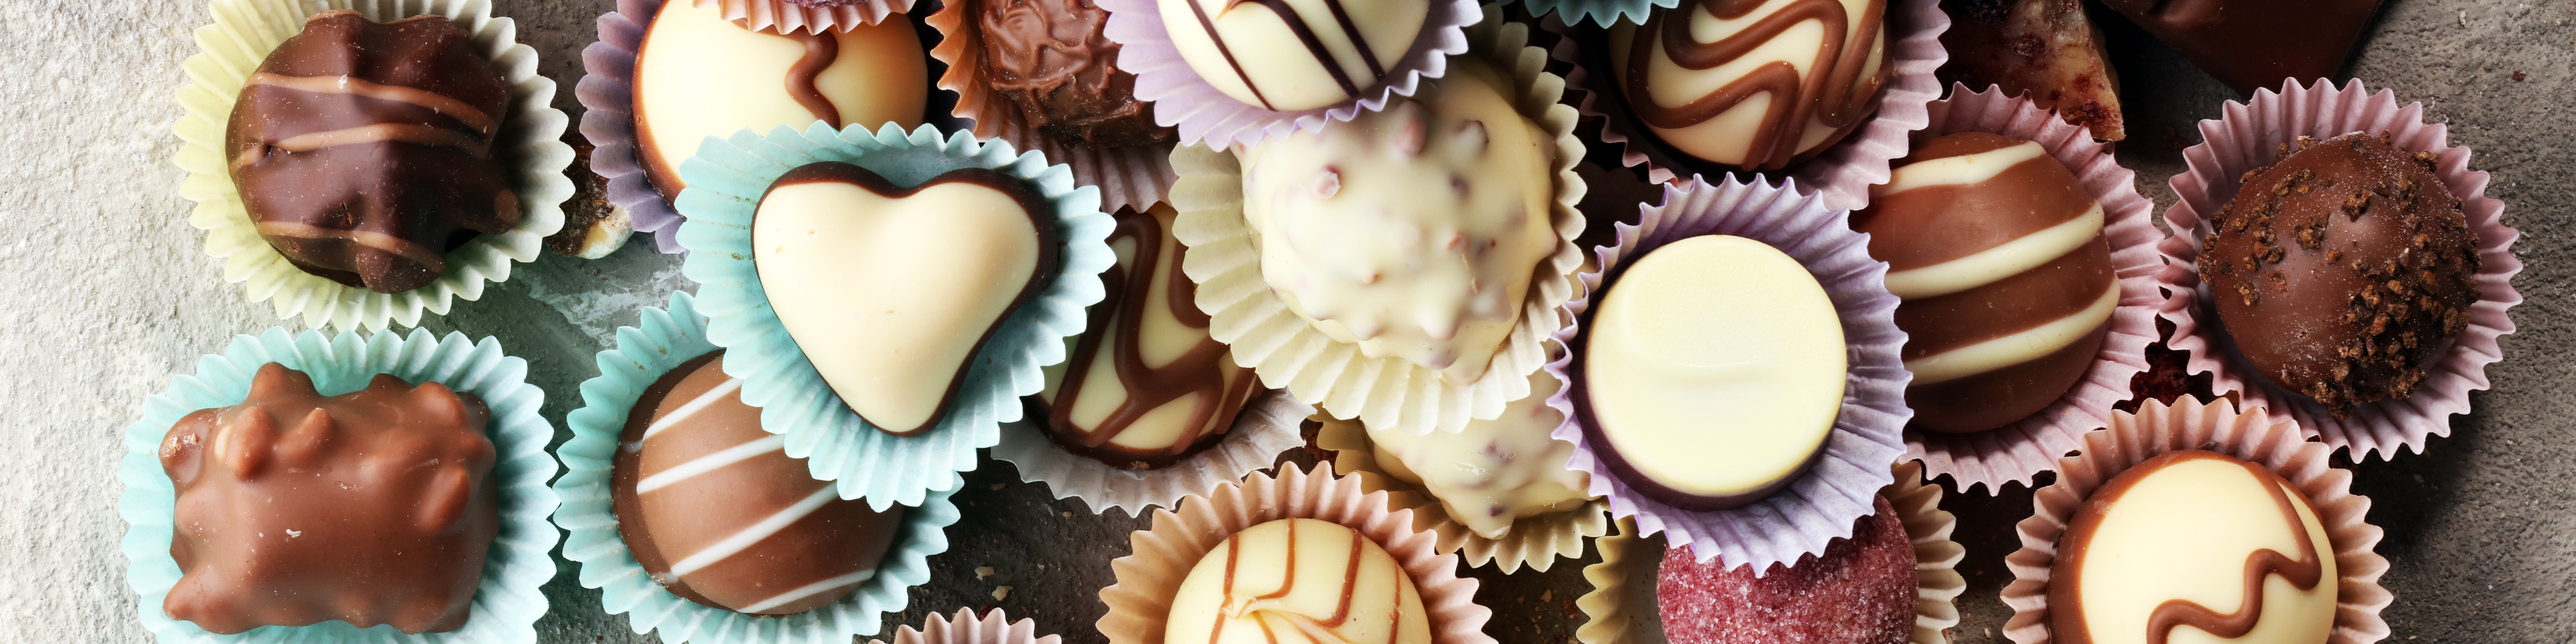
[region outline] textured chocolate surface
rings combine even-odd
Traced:
[[[2249,94],[2260,88],[2279,88],[2285,78],[2306,82],[2336,75],[2372,22],[2382,0],[2103,0],[2103,4],[2129,18],[2205,71],[2241,93]]]
[[[1150,105],[1133,99],[1135,76],[1115,67],[1119,46],[1101,34],[1108,15],[1089,0],[957,0],[950,8],[970,10],[984,47],[980,55],[989,88],[1016,106],[1027,124],[1069,145],[1107,148],[1167,144],[1178,138],[1175,129],[1154,124]]]
[[[308,375],[271,362],[260,369],[243,404],[190,413],[167,433],[157,454],[176,491],[172,554],[183,575],[160,607],[169,615],[217,633],[238,633],[266,625],[298,626],[339,619],[364,628],[386,623],[406,633],[450,631],[465,625],[499,519],[496,492],[489,483],[496,448],[483,432],[489,412],[481,400],[434,382],[413,386],[390,374],[378,374],[363,391],[328,397],[318,395]]]
[[[1883,497],[1874,499],[1876,514],[1858,519],[1852,538],[1832,540],[1822,555],[1808,555],[1789,568],[1776,564],[1758,579],[1749,565],[1723,570],[1721,558],[1700,563],[1687,546],[1666,549],[1657,577],[1657,610],[1665,635],[1675,644],[1714,644],[1803,642],[1849,644],[1903,644],[1914,628],[1918,583],[1914,573],[1917,561],[1911,542],[1891,504]]]
[[[389,294],[431,284],[445,271],[445,253],[481,234],[500,234],[518,223],[521,208],[492,146],[510,97],[501,72],[478,54],[468,33],[445,17],[423,16],[379,24],[346,9],[317,14],[265,59],[238,98],[227,127],[228,168],[261,235],[293,264],[311,274]]]

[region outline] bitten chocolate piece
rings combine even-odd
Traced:
[[[1038,395],[1027,398],[1048,437],[1068,451],[1125,469],[1155,469],[1212,446],[1225,436],[1257,387],[1254,372],[1235,363],[1226,345],[1209,336],[1210,317],[1194,306],[1195,285],[1181,270],[1187,249],[1169,234],[1178,213],[1167,205],[1157,205],[1146,212],[1120,208],[1109,242],[1118,262],[1101,277],[1108,286],[1106,299],[1090,308],[1089,322],[1066,361],[1045,368],[1047,385]]]
[[[2380,6],[2380,0],[2102,0],[2104,4],[2132,20],[2212,76],[2243,94],[2259,88],[2279,88],[2285,78],[2305,82],[2334,75],[2340,70]]]
[[[2336,548],[2306,493],[2265,467],[2212,451],[2188,450],[2155,457],[2119,473],[2085,500],[2061,537],[2048,583],[2048,622],[2055,641],[2082,644],[2163,644],[2167,642],[2324,642],[2335,626],[2339,590]]]
[[[1676,644],[1770,644],[1788,642],[1848,644],[1904,644],[1913,633],[1919,584],[1915,574],[1917,559],[1910,539],[1890,502],[1883,497],[1874,498],[1875,514],[1858,519],[1851,538],[1832,539],[1823,554],[1801,557],[1792,568],[1776,563],[1758,578],[1750,565],[1726,569],[1721,558],[1701,563],[1688,546],[1666,549],[1656,578],[1658,610],[1664,632]]]
[[[363,628],[386,623],[406,633],[451,631],[465,624],[499,520],[496,491],[489,480],[496,449],[484,432],[489,410],[479,399],[434,382],[413,386],[390,374],[378,374],[363,391],[321,397],[306,374],[272,362],[258,370],[244,403],[186,415],[167,433],[157,453],[176,489],[172,554],[183,575],[164,600],[164,613],[216,633],[239,633],[261,626],[297,626],[338,619]]]
[[[2301,136],[2297,150],[2271,166],[2247,173],[2237,196],[2211,220],[2215,232],[2205,237],[2198,268],[2216,301],[2216,308],[2237,348],[2256,372],[2282,387],[2309,395],[2342,419],[2363,403],[2405,397],[2426,377],[2427,364],[2466,327],[2480,263],[2477,238],[2467,225],[2460,201],[2432,171],[2433,155],[2402,151],[2380,136],[2354,132],[2322,141]]]
[[[1135,76],[1114,66],[1120,46],[1102,35],[1108,14],[1088,0],[967,0],[965,8],[981,10],[975,14],[983,46],[984,81],[1017,108],[1028,125],[1069,145],[1105,148],[1168,144],[1177,138],[1176,129],[1155,125],[1149,104],[1134,100]]]
[[[308,273],[383,293],[405,292],[434,282],[447,270],[445,254],[481,234],[505,233],[521,219],[520,205],[493,147],[509,102],[509,88],[501,72],[475,51],[471,35],[444,16],[421,16],[377,24],[350,10],[334,10],[309,17],[303,31],[273,50],[247,81],[226,127],[229,171],[260,234],[290,262]]]
[[[2096,140],[2117,141],[2126,138],[2116,72],[2104,58],[2102,34],[2090,19],[2083,0],[1941,0],[1940,5],[1953,19],[1952,27],[1939,37],[1951,58],[1935,72],[1942,84],[1963,83],[1973,91],[1999,85],[2005,95],[2026,95],[2041,108],[2052,109],[2069,122],[2088,128]]]

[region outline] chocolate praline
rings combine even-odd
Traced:
[[[1877,0],[1691,0],[1653,9],[1642,26],[1623,22],[1608,30],[1606,71],[1616,79],[1621,99],[1638,122],[1674,151],[1702,161],[1748,171],[1774,170],[1815,156],[1859,127],[1874,111],[1892,72],[1885,59],[1885,5]]]
[[[2071,644],[2157,644],[2172,641],[2321,642],[2334,630],[2340,608],[2338,550],[2308,493],[2264,466],[2205,449],[2161,454],[2127,468],[2091,492],[2067,522],[2046,577],[2047,621],[2053,641]]]
[[[1886,497],[1873,498],[1874,514],[1859,519],[1850,538],[1833,538],[1822,553],[1799,558],[1793,566],[1776,562],[1759,577],[1751,566],[1726,567],[1723,558],[1701,562],[1687,546],[1666,549],[1656,577],[1658,613],[1665,634],[1676,644],[1716,644],[1798,642],[1842,644],[1904,644],[1914,631],[1919,583],[1915,574],[1918,560],[1910,537]]]
[[[1177,130],[1155,124],[1149,104],[1134,99],[1135,76],[1114,66],[1121,46],[1102,35],[1108,14],[1088,0],[961,0],[973,13],[982,43],[983,81],[1017,110],[1026,124],[1068,145],[1104,148],[1169,144],[1177,139]]]
[[[1143,212],[1122,208],[1116,215],[1117,225],[1108,240],[1118,262],[1101,276],[1109,291],[1101,302],[1090,307],[1089,323],[1064,362],[1043,369],[1048,383],[1038,394],[1024,398],[1029,418],[1038,419],[1047,437],[1069,452],[1125,469],[1158,469],[1222,441],[1258,387],[1253,372],[1235,362],[1227,346],[1209,335],[1212,318],[1194,305],[1196,287],[1182,269],[1187,250],[1170,233],[1178,212],[1161,204]]]

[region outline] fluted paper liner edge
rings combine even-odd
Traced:
[[[1484,538],[1450,516],[1441,500],[1426,490],[1389,477],[1376,463],[1372,441],[1360,425],[1347,423],[1325,423],[1314,438],[1317,448],[1335,451],[1334,468],[1360,478],[1367,489],[1389,491],[1391,505],[1414,510],[1417,528],[1436,533],[1440,552],[1458,552],[1468,566],[1475,567],[1493,563],[1499,572],[1510,575],[1524,566],[1543,573],[1551,568],[1558,558],[1581,559],[1587,539],[1608,535],[1611,525],[1605,501],[1597,497],[1572,509],[1517,519],[1501,538]]]
[[[1067,451],[1043,433],[1041,418],[1002,423],[1002,441],[991,448],[991,458],[1012,463],[1022,481],[1044,483],[1053,498],[1077,497],[1096,515],[1115,507],[1140,518],[1149,507],[1174,508],[1185,496],[1206,496],[1221,486],[1239,481],[1247,474],[1272,466],[1279,454],[1302,444],[1302,422],[1312,409],[1279,390],[1259,390],[1218,443],[1160,468],[1148,470],[1125,469]]]
[[[1011,621],[1000,608],[991,608],[978,618],[970,608],[960,608],[952,615],[932,614],[926,618],[922,627],[917,629],[910,625],[899,626],[893,637],[892,644],[1061,644],[1061,635],[1051,634],[1039,635],[1033,619],[1027,618]],[[871,639],[869,644],[888,644],[882,640]]]

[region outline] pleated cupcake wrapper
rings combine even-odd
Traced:
[[[185,112],[171,127],[182,143],[172,160],[188,172],[179,194],[195,203],[188,222],[206,232],[205,253],[223,260],[225,281],[241,284],[250,302],[269,302],[279,318],[301,318],[308,327],[382,331],[393,324],[417,326],[425,313],[444,316],[457,299],[478,300],[487,284],[507,281],[515,262],[535,261],[545,238],[563,227],[562,205],[575,191],[565,172],[574,158],[572,147],[560,140],[569,118],[551,105],[556,84],[538,73],[536,50],[515,41],[515,22],[508,17],[493,17],[490,0],[215,0],[208,4],[213,23],[195,30],[199,52],[182,63],[190,82],[175,93]],[[301,31],[306,17],[335,9],[353,9],[380,23],[414,15],[445,15],[471,34],[476,52],[491,60],[510,85],[510,101],[492,152],[510,165],[512,186],[523,209],[516,227],[497,235],[480,235],[444,256],[448,265],[439,279],[417,289],[389,295],[346,285],[298,269],[260,236],[229,173],[225,141],[230,114],[249,77],[275,48]]]
[[[1801,191],[1823,194],[1829,208],[1860,209],[1869,203],[1868,187],[1890,181],[1892,161],[1909,153],[1908,134],[1929,124],[1926,104],[1941,97],[1942,87],[1933,72],[1950,58],[1938,38],[1952,23],[1934,0],[1894,0],[1887,9],[1884,65],[1891,71],[1874,111],[1863,124],[1818,154],[1782,169],[1752,173],[1698,160],[1669,147],[1635,118],[1612,70],[1599,69],[1584,50],[1588,43],[1607,43],[1606,34],[1600,26],[1563,30],[1575,36],[1559,40],[1551,56],[1574,67],[1566,74],[1571,100],[1600,130],[1594,133],[1602,144],[1619,147],[1622,164],[1645,167],[1652,182],[1665,183],[1700,174],[1794,178]],[[1551,29],[1563,28],[1562,20],[1544,21]],[[1609,66],[1606,55],[1597,65]]]
[[[848,4],[826,7],[811,7],[780,0],[691,0],[702,6],[711,3],[719,5],[724,18],[751,30],[771,29],[781,33],[805,32],[819,34],[830,32],[846,32],[858,27],[878,24],[891,15],[910,11],[916,0],[857,0]]]
[[[1376,463],[1373,442],[1360,425],[1351,423],[1324,423],[1314,439],[1318,448],[1335,451],[1334,468],[1360,479],[1366,489],[1388,491],[1390,505],[1413,510],[1416,528],[1436,534],[1439,553],[1457,552],[1471,568],[1493,563],[1498,571],[1510,575],[1525,566],[1540,572],[1548,571],[1558,558],[1581,559],[1587,539],[1608,535],[1610,528],[1606,501],[1596,498],[1572,509],[1516,519],[1503,537],[1485,538],[1452,517],[1436,494],[1388,476]]]
[[[971,609],[960,608],[951,616],[930,615],[919,630],[909,625],[899,626],[892,640],[892,644],[1060,644],[1062,637],[1054,634],[1039,635],[1034,620],[1026,618],[1010,622],[1000,608],[989,609],[982,617],[976,617]],[[886,644],[883,640],[871,639],[869,644]]]
[[[120,545],[128,561],[127,584],[139,596],[134,604],[141,622],[163,643],[331,644],[472,642],[482,644],[529,644],[537,641],[534,622],[547,611],[548,601],[540,587],[557,572],[550,553],[560,535],[544,518],[558,506],[558,495],[545,484],[556,472],[556,462],[545,452],[555,428],[539,414],[545,391],[526,382],[527,362],[508,355],[492,337],[474,341],[457,332],[438,337],[417,328],[408,335],[304,332],[296,335],[274,326],[258,336],[235,336],[222,353],[199,357],[196,374],[173,376],[168,392],[147,398],[142,417],[124,430],[127,453],[119,463],[118,478],[125,488],[116,510],[130,526]],[[497,491],[500,527],[489,548],[468,621],[456,631],[405,635],[388,624],[361,630],[339,619],[299,627],[267,626],[232,635],[215,634],[164,613],[164,599],[183,575],[172,555],[176,488],[162,468],[157,451],[167,432],[189,412],[243,403],[260,366],[275,362],[308,374],[322,395],[338,395],[360,390],[377,374],[392,374],[410,383],[437,382],[480,398],[491,412],[485,431],[495,445],[495,461],[486,482]]]
[[[564,545],[564,557],[578,564],[581,585],[601,590],[601,609],[612,614],[626,614],[629,627],[638,635],[658,630],[661,641],[709,644],[789,643],[846,644],[855,636],[875,635],[883,613],[901,611],[908,602],[908,588],[929,580],[928,557],[945,551],[949,545],[943,529],[961,516],[946,492],[931,494],[904,514],[902,530],[872,576],[848,596],[813,610],[786,616],[751,615],[691,602],[666,590],[636,561],[623,538],[613,508],[611,481],[618,441],[635,404],[652,384],[682,364],[719,348],[707,339],[707,318],[695,311],[694,298],[685,292],[673,292],[666,309],[646,308],[637,326],[616,329],[617,347],[599,352],[594,360],[601,374],[580,384],[583,406],[566,416],[572,437],[556,451],[568,471],[552,488],[565,501],[552,520],[569,533]]]
[[[1548,17],[1551,13],[1563,24],[1580,24],[1586,21],[1598,26],[1606,26],[1615,22],[1642,23],[1653,8],[1672,8],[1680,5],[1681,0],[1518,0],[1532,16]]]
[[[2398,104],[2392,91],[2369,92],[2358,79],[2337,88],[2320,79],[2310,86],[2288,81],[2282,90],[2259,89],[2250,103],[2226,102],[2220,119],[2199,122],[2204,142],[2183,151],[2189,169],[2170,180],[2179,199],[2164,215],[2175,234],[2158,245],[2167,263],[2158,284],[2167,294],[2159,315],[2176,325],[2170,346],[2190,352],[2189,371],[2213,374],[2213,387],[2218,393],[2239,392],[2244,409],[2265,408],[2275,420],[2295,420],[2301,428],[2358,461],[2372,455],[2391,459],[2403,450],[2424,451],[2428,436],[2449,436],[2451,415],[2471,413],[2470,392],[2490,387],[2485,367],[2503,358],[2497,339],[2516,330],[2507,310],[2523,301],[2511,282],[2523,263],[2510,251],[2520,232],[2502,222],[2503,201],[2484,195],[2489,173],[2468,170],[2472,150],[2447,143],[2447,125],[2425,122],[2421,103]],[[2210,229],[2208,218],[2221,212],[2237,193],[2241,175],[2277,161],[2280,146],[2304,135],[2322,139],[2351,132],[2390,133],[2397,148],[2436,154],[2434,173],[2461,202],[2470,229],[2477,235],[2481,267],[2475,278],[2478,300],[2469,310],[2468,327],[2427,364],[2428,375],[2408,397],[2360,405],[2349,419],[2337,419],[2309,396],[2280,387],[2248,365],[2210,303],[2214,301],[2195,270],[2201,242]]]
[[[2092,139],[2090,132],[2021,97],[2008,96],[1995,89],[1977,93],[1957,85],[1948,99],[1929,104],[1930,125],[1912,136],[1917,143],[1960,132],[1987,132],[2037,142],[2072,172],[2105,211],[2104,233],[2121,293],[2101,347],[2082,379],[2048,408],[2012,424],[1984,432],[1961,434],[1908,430],[1906,460],[1923,460],[1928,477],[1952,476],[1962,493],[1982,485],[1998,493],[2006,482],[2029,486],[2037,473],[2051,470],[2060,456],[2075,448],[2084,433],[2104,426],[2114,404],[2129,399],[2131,378],[2148,369],[2144,349],[2159,338],[2153,319],[2164,297],[2155,283],[2163,264],[2156,246],[2166,235],[2153,224],[2154,204],[2135,191],[2134,172],[2120,165],[2105,145]]]
[[[2390,563],[2373,550],[2384,534],[2381,528],[2365,522],[2371,499],[2351,492],[2352,472],[2330,465],[2330,447],[2303,439],[2304,432],[2293,421],[2270,419],[2259,413],[2240,413],[2223,402],[2205,405],[2186,395],[2170,406],[2149,399],[2134,413],[2116,412],[2106,430],[2085,434],[2080,455],[2061,459],[2056,482],[2035,491],[2033,515],[2016,525],[2023,546],[2005,559],[2015,578],[2002,592],[2002,601],[2015,610],[2003,633],[2016,644],[2052,643],[2049,590],[2060,538],[2085,500],[2098,488],[2127,469],[2159,455],[2186,450],[2214,451],[2259,464],[2277,473],[2305,494],[2331,541],[2337,565],[2338,604],[2329,644],[2365,644],[2386,638],[2390,630],[2380,614],[2394,598],[2379,582]]]
[[[1203,496],[1252,472],[1273,466],[1279,453],[1302,445],[1301,423],[1313,410],[1280,390],[1258,391],[1218,443],[1164,467],[1150,470],[1122,469],[1092,458],[1068,452],[1042,432],[1043,419],[1026,419],[1002,424],[1003,439],[990,450],[992,458],[1012,463],[1024,482],[1043,482],[1054,498],[1078,497],[1097,515],[1115,507],[1140,518],[1150,507],[1174,508],[1186,496]]]
[[[1115,66],[1138,76],[1133,90],[1136,100],[1153,102],[1156,122],[1178,128],[1180,147],[1203,145],[1214,150],[1284,136],[1299,130],[1319,130],[1330,122],[1349,121],[1361,113],[1382,110],[1394,97],[1415,95],[1424,79],[1440,78],[1447,72],[1447,57],[1467,51],[1469,41],[1463,32],[1481,18],[1476,0],[1429,0],[1430,11],[1413,47],[1375,83],[1362,88],[1359,95],[1330,107],[1293,111],[1276,111],[1238,101],[1207,82],[1184,60],[1166,30],[1157,0],[1095,0],[1095,6],[1110,13],[1103,34],[1122,46]]]
[[[1457,558],[1437,551],[1436,535],[1415,529],[1410,510],[1391,508],[1385,491],[1368,492],[1356,477],[1336,476],[1330,464],[1320,464],[1309,470],[1286,466],[1275,476],[1256,472],[1240,482],[1223,486],[1208,496],[1185,499],[1179,511],[1155,510],[1151,528],[1130,534],[1131,554],[1110,562],[1117,581],[1099,592],[1107,611],[1095,627],[1112,644],[1164,644],[1166,620],[1181,583],[1199,561],[1235,533],[1261,523],[1288,518],[1310,518],[1348,526],[1382,547],[1412,578],[1429,622],[1433,644],[1491,644],[1496,641],[1482,630],[1493,611],[1473,602],[1479,581],[1456,576]]]
[[[1893,314],[1899,301],[1885,286],[1886,265],[1867,254],[1867,236],[1850,230],[1847,211],[1827,208],[1819,196],[1801,193],[1792,186],[1741,183],[1731,176],[1712,186],[1695,177],[1678,186],[1666,185],[1661,206],[1643,206],[1638,224],[1617,223],[1617,243],[1597,249],[1599,266],[1579,275],[1583,292],[1599,294],[1604,276],[1638,257],[1685,238],[1709,235],[1734,235],[1771,245],[1803,264],[1828,294],[1839,315],[1849,360],[1841,410],[1814,463],[1786,486],[1759,502],[1726,511],[1681,510],[1640,494],[1611,470],[1598,452],[1607,448],[1590,444],[1570,396],[1576,381],[1569,371],[1574,351],[1581,351],[1578,321],[1591,304],[1588,297],[1567,303],[1572,320],[1553,337],[1571,350],[1545,367],[1569,386],[1547,399],[1566,419],[1552,434],[1577,446],[1568,466],[1591,474],[1590,493],[1607,496],[1614,518],[1634,517],[1643,534],[1665,533],[1672,546],[1689,545],[1702,560],[1721,556],[1727,568],[1750,564],[1760,575],[1774,563],[1794,563],[1800,556],[1821,553],[1832,538],[1849,537],[1855,520],[1874,512],[1872,495],[1891,481],[1889,467],[1904,452],[1903,429],[1913,415],[1903,396],[1911,376],[1898,357],[1907,335],[1896,327]]]
[[[1362,355],[1357,345],[1334,340],[1293,313],[1264,281],[1257,235],[1244,221],[1241,167],[1234,154],[1183,144],[1170,157],[1179,178],[1171,197],[1179,214],[1172,233],[1190,249],[1182,268],[1197,285],[1195,304],[1212,317],[1211,336],[1230,345],[1235,361],[1256,371],[1265,386],[1289,390],[1300,402],[1317,403],[1336,418],[1361,418],[1367,425],[1419,433],[1460,431],[1471,418],[1490,419],[1500,415],[1506,403],[1530,394],[1526,377],[1548,361],[1544,340],[1568,319],[1561,307],[1580,294],[1571,276],[1582,267],[1582,253],[1573,241],[1581,234],[1585,221],[1576,208],[1587,188],[1571,168],[1583,157],[1583,143],[1573,135],[1577,112],[1558,102],[1564,86],[1560,78],[1544,70],[1545,52],[1529,45],[1527,26],[1493,18],[1464,31],[1470,52],[1509,72],[1522,93],[1515,107],[1555,138],[1553,173],[1557,186],[1551,219],[1560,241],[1529,286],[1518,322],[1482,377],[1467,383],[1450,382],[1439,372],[1396,357],[1373,359]]]
[[[806,459],[815,479],[836,481],[842,499],[867,498],[873,508],[923,505],[926,493],[954,491],[977,462],[976,450],[1000,442],[1000,423],[1022,418],[1021,396],[1038,393],[1044,383],[1041,367],[1066,359],[1066,337],[1081,333],[1087,322],[1085,308],[1104,299],[1099,274],[1115,262],[1105,239],[1115,223],[1099,210],[1096,188],[1075,186],[1069,171],[1035,152],[1020,152],[1004,141],[980,141],[962,132],[944,136],[930,124],[906,132],[889,123],[874,133],[856,126],[835,131],[819,125],[804,132],[778,127],[765,136],[742,130],[726,140],[709,137],[680,170],[688,186],[677,203],[686,216],[677,239],[689,252],[682,272],[701,284],[696,307],[711,318],[707,339],[728,349],[725,372],[744,379],[743,402],[761,408],[764,427],[785,428],[787,455]],[[837,397],[779,320],[760,281],[753,258],[751,224],[760,198],[775,179],[795,167],[823,161],[848,162],[875,172],[896,185],[914,186],[940,173],[961,168],[990,168],[1028,182],[1050,206],[1060,239],[1061,260],[1051,285],[1009,314],[985,341],[936,427],[910,436],[890,435],[865,422]]]
[[[1176,177],[1169,163],[1171,144],[1104,148],[1069,145],[1028,125],[1017,106],[993,94],[985,78],[981,26],[977,17],[965,15],[966,3],[953,2],[924,20],[943,35],[941,42],[930,50],[930,56],[949,66],[936,85],[959,95],[952,115],[972,122],[976,137],[1003,139],[1023,148],[1036,150],[1071,167],[1077,183],[1100,188],[1104,211],[1115,212],[1123,207],[1141,212],[1165,200]]]
[[[1596,541],[1602,561],[1585,567],[1582,574],[1595,589],[1577,598],[1576,605],[1588,620],[1576,630],[1576,639],[1583,644],[1670,644],[1661,626],[1657,596],[1657,578],[1664,549],[1662,539],[1651,536],[1639,538],[1633,520],[1620,519],[1617,534]],[[1954,600],[1967,589],[1963,576],[1955,569],[1964,556],[1964,548],[1950,538],[1957,524],[1955,516],[1938,508],[1943,489],[1926,481],[1921,464],[1907,461],[1894,467],[1895,482],[1877,492],[1888,498],[1912,544],[1917,560],[1915,576],[1918,583],[1915,623],[1909,641],[1913,644],[1949,644],[1945,630],[1956,626],[1961,619]]]

